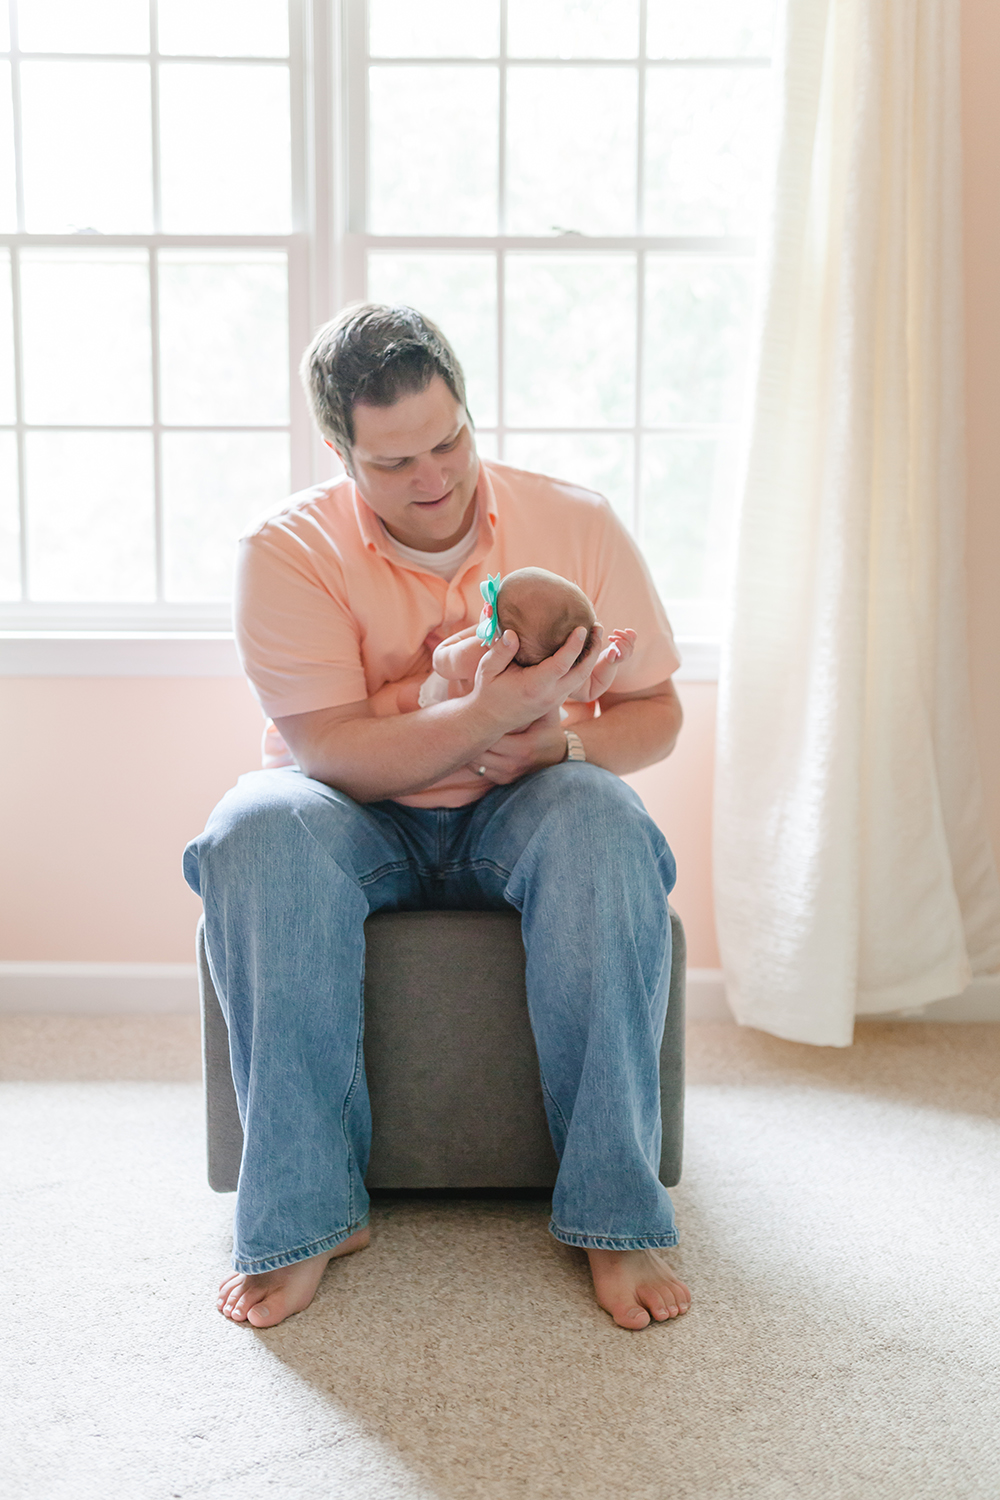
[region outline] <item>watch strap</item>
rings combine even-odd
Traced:
[[[586,752],[582,741],[577,733],[573,730],[565,729],[564,734],[567,744],[567,750],[565,758],[568,761],[586,761]]]

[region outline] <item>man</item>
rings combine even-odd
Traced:
[[[686,1311],[690,1296],[658,1251],[677,1242],[670,1197],[660,1183],[658,1062],[670,961],[668,906],[675,865],[664,838],[619,776],[659,760],[672,749],[682,718],[671,675],[679,663],[668,624],[636,548],[599,495],[478,460],[459,362],[438,330],[410,308],[351,307],[316,335],[302,366],[319,431],[342,459],[349,476],[301,494],[241,542],[235,628],[245,670],[267,714],[269,769],[243,777],[185,853],[185,877],[204,900],[209,960],[229,1027],[234,1079],[245,1136],[234,1228],[234,1273],[221,1284],[218,1306],[228,1318],[268,1327],[307,1306],[330,1259],[368,1244],[366,1170],[371,1128],[362,1054],[363,921],[376,909],[513,906],[521,912],[529,1002],[550,1129],[560,1162],[550,1232],[587,1252],[598,1300],[620,1326],[635,1329]],[[434,645],[479,617],[481,579],[531,564],[576,580],[608,624],[637,629],[637,647],[594,713],[582,704],[562,723],[559,705],[591,675],[601,635],[581,661],[582,629],[539,665],[519,667],[513,631],[482,658],[471,694],[405,714],[384,712],[384,686],[428,673]]]

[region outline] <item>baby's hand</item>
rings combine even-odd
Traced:
[[[572,696],[575,701],[592,702],[599,698],[611,687],[619,666],[632,655],[636,639],[636,631],[629,629],[611,631],[607,644],[598,657],[590,678]]]
[[[432,665],[435,672],[449,680],[474,677],[476,668],[483,649],[475,634],[476,626],[470,626],[441,640],[433,650]]]

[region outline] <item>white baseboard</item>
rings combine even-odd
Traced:
[[[962,994],[908,1010],[860,1016],[858,1021],[989,1022],[1000,1023],[1000,975],[976,977]],[[687,972],[687,1021],[736,1023],[726,999],[722,970],[693,968]]]
[[[686,978],[686,1021],[691,1022],[727,1022],[735,1025],[735,1020],[726,1000],[725,986],[721,969],[688,968]]]
[[[51,962],[0,962],[0,1013],[41,1014],[126,1014],[195,1013],[199,1007],[197,973],[195,964]]]
[[[197,974],[195,964],[16,962],[0,962],[0,1014],[131,1014],[194,1013],[199,1009]],[[859,1019],[941,1022],[1000,1021],[1000,975],[976,978],[963,993],[918,1009]],[[721,970],[692,968],[687,971],[687,1017],[688,1021],[736,1023],[727,1003]]]

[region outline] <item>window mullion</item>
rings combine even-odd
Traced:
[[[149,0],[150,54],[149,60],[150,72],[151,143],[152,167],[152,197],[154,234],[162,234],[161,159],[160,141],[159,74],[160,62],[158,46],[158,0]]]
[[[648,0],[640,0],[639,24],[640,28],[637,70],[637,148],[636,175],[636,233],[640,236],[644,235],[645,229],[644,199],[645,177],[645,151],[646,45]]]
[[[636,259],[636,359],[635,430],[633,451],[632,531],[637,540],[641,535],[641,526],[644,399],[644,354],[646,251],[640,247]],[[641,238],[645,230],[646,68],[648,0],[639,0],[639,36],[637,73],[636,232]]]
[[[344,14],[346,26],[345,60],[346,64],[347,210],[347,229],[354,234],[367,234],[369,221],[369,183],[370,155],[368,147],[369,125],[369,59],[365,0],[344,0]]]
[[[498,248],[496,255],[497,354],[497,443],[498,455],[501,460],[505,459],[505,441],[506,435],[505,412],[505,293],[506,253],[503,248]]]
[[[507,191],[506,187],[507,171],[507,69],[508,0],[500,0],[500,42],[498,90],[498,201],[497,230],[500,235],[506,234],[507,222]]]
[[[21,601],[27,601],[29,597],[27,503],[26,484],[26,436],[24,402],[22,321],[21,312],[20,257],[18,247],[12,247],[10,258],[11,273],[16,440],[18,473],[19,563]]]
[[[16,0],[9,0],[10,58],[11,75],[13,143],[15,174],[16,221],[18,234],[24,234],[26,226],[24,190],[20,59],[17,7]]]
[[[633,502],[632,525],[633,533],[638,540],[641,530],[641,469],[643,454],[643,428],[644,408],[643,393],[645,305],[646,251],[640,248],[636,258],[636,317],[635,366],[636,393],[635,398],[635,431],[633,477]]]
[[[165,581],[161,390],[160,367],[159,269],[158,250],[151,248],[149,253],[150,289],[153,469],[155,568],[156,594],[157,604],[165,600]]]
[[[300,233],[311,225],[310,196],[307,172],[307,90],[303,56],[305,22],[303,12],[305,0],[288,0],[289,51],[288,64],[289,76],[291,207],[293,233]]]
[[[507,57],[508,35],[508,0],[500,0],[500,24],[498,78],[498,180],[497,231],[500,236],[505,235],[507,223],[507,193],[506,188],[507,166]],[[502,461],[505,457],[505,307],[506,253],[502,246],[496,250],[497,365],[497,453]]]

